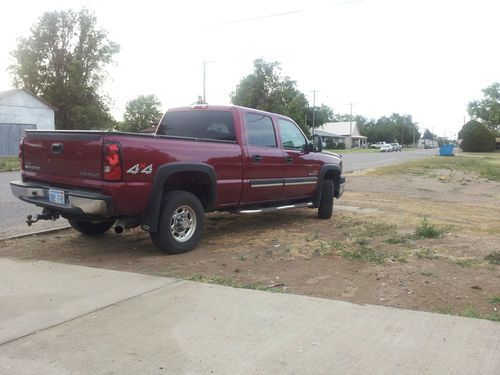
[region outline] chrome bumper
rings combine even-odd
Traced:
[[[51,208],[64,213],[80,215],[95,215],[107,217],[111,216],[112,212],[112,197],[103,195],[97,193],[60,188],[47,186],[37,183],[17,181],[10,182],[12,192],[15,196],[24,201],[38,206]],[[59,190],[64,191],[65,203],[60,204],[49,201],[49,189],[53,188]]]
[[[340,177],[339,186],[337,191],[335,191],[335,196],[336,198],[340,198],[343,194],[345,186],[346,179],[344,178],[346,177]]]

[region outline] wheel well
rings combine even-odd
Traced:
[[[179,190],[182,191],[186,191],[191,193],[198,197],[206,210],[212,195],[210,178],[207,174],[200,172],[184,171],[172,174],[165,183],[163,191],[165,196],[167,192]]]
[[[336,192],[337,191],[339,190],[340,180],[340,171],[336,170],[330,170],[325,174],[324,178],[325,180],[329,179],[333,180],[334,184],[334,188]]]

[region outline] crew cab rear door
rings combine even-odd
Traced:
[[[278,145],[275,126],[271,117],[264,114],[249,112],[244,113],[244,125],[246,140],[244,162],[244,185],[242,203],[254,203],[280,199],[283,197],[284,159],[283,151]]]
[[[307,149],[308,141],[298,126],[290,120],[282,118],[278,118],[278,122],[281,144],[283,148],[284,158],[286,164],[284,176],[284,198],[304,198],[314,196],[316,190],[320,168],[319,161],[316,155]]]

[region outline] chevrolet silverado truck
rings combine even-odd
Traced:
[[[22,168],[22,181],[11,181],[11,190],[19,199],[43,208],[42,213],[28,216],[28,226],[39,220],[54,220],[60,217],[66,218],[74,229],[86,235],[96,235],[106,232],[113,226],[116,233],[138,226],[149,232],[152,242],[165,253],[176,254],[192,250],[201,238],[206,212],[217,211],[252,213],[298,207],[317,208],[319,218],[329,219],[332,215],[334,197],[341,198],[346,180],[342,175],[342,158],[337,154],[322,152],[321,138],[314,136],[312,144],[293,120],[282,115],[236,106],[195,105],[168,110],[159,123],[155,134],[144,134],[98,131],[28,131],[20,143],[20,160]]]

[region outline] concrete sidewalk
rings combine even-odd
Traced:
[[[0,373],[5,374],[257,374],[500,374],[500,324],[487,321],[374,306],[361,306],[348,303],[301,296],[240,289],[126,273],[42,262],[28,263],[0,259],[0,343]]]

